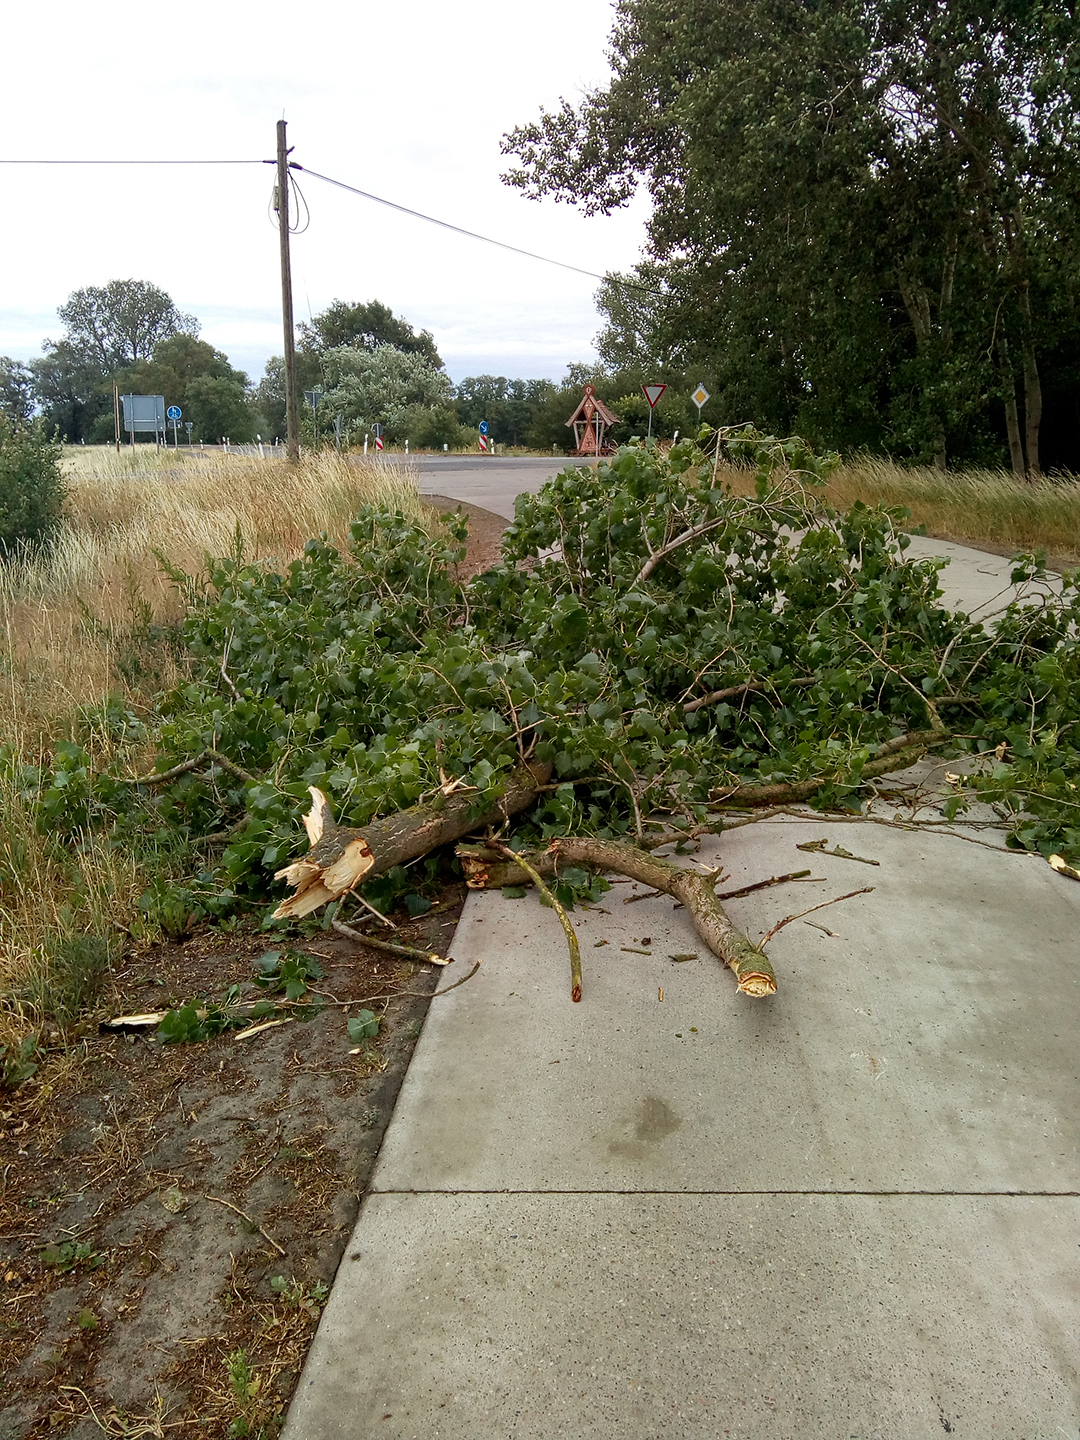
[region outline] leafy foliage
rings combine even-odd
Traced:
[[[0,558],[30,547],[47,543],[54,535],[60,522],[64,496],[64,485],[60,469],[60,447],[48,436],[43,422],[15,423],[0,413]]]
[[[503,143],[516,162],[504,178],[533,197],[550,195],[594,213],[612,211],[645,184],[652,200],[647,261],[630,276],[611,277],[598,298],[610,322],[598,344],[607,363],[703,366],[722,416],[752,415],[850,447],[866,445],[944,462],[946,454],[1038,470],[1042,411],[1046,410],[1055,451],[1042,460],[1077,467],[1076,440],[1066,435],[1075,383],[1077,292],[1080,36],[1069,0],[1017,5],[1013,0],[838,0],[826,5],[793,0],[625,0],[616,9],[609,83],[514,130]]]
[[[515,844],[566,833],[641,835],[653,814],[689,827],[710,815],[742,786],[805,786],[821,805],[855,803],[868,765],[891,766],[912,735],[984,757],[958,804],[981,792],[1012,816],[1016,843],[1077,855],[1080,595],[1070,575],[1058,599],[1016,600],[988,626],[942,607],[938,576],[944,562],[910,560],[902,513],[857,506],[841,515],[822,504],[815,489],[831,465],[796,438],[782,441],[742,427],[671,447],[627,446],[596,470],[567,470],[534,496],[520,496],[500,564],[464,585],[455,576],[464,532],[458,516],[434,536],[402,514],[367,507],[355,520],[347,556],[317,538],[283,574],[236,553],[212,564],[184,625],[192,676],[164,700],[156,733],[160,771],[210,748],[230,758],[231,770],[209,760],[164,785],[141,788],[92,771],[78,746],[62,751],[40,815],[55,837],[102,825],[117,835],[228,833],[219,862],[199,872],[199,886],[260,905],[274,891],[269,877],[298,849],[297,820],[312,784],[323,789],[341,821],[358,826],[436,794],[447,775],[470,787],[478,813],[491,805],[523,758],[552,766],[552,782],[517,828]],[[418,885],[415,867],[375,878],[365,894],[382,907]],[[716,481],[719,460],[750,468],[755,494],[737,495]],[[595,892],[585,871],[558,877],[566,900]],[[227,646],[236,695],[222,693],[220,658]],[[276,983],[307,980],[281,965]],[[1029,556],[1020,571],[1037,577],[1038,559]]]

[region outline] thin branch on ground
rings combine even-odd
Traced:
[[[770,929],[759,943],[763,946],[783,928],[794,921],[818,910],[850,898],[863,894],[871,893],[876,888],[871,886],[843,895],[817,905],[797,914],[789,916]]]

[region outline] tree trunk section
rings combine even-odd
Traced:
[[[1016,400],[1016,387],[1010,359],[1008,342],[1004,333],[999,333],[996,342],[1002,379],[1002,391],[1012,472],[1019,479],[1024,479],[1026,473]]]
[[[1029,479],[1042,475],[1039,446],[1043,404],[1041,386],[1034,345],[1034,333],[1028,281],[1023,281],[1020,287],[1018,300],[1021,318],[1021,335],[1023,359],[1027,472]]]
[[[511,815],[529,807],[551,774],[551,765],[520,766],[511,775],[504,793],[496,803],[478,811],[475,790],[441,795],[356,829],[335,824],[324,795],[312,788],[313,811],[304,819],[311,845],[308,853],[277,872],[274,878],[283,878],[295,887],[295,893],[279,904],[272,918],[300,918],[361,885],[364,880],[418,858],[479,828],[501,824]]]

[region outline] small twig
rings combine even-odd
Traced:
[[[810,908],[805,911],[787,917],[772,928],[759,943],[762,947],[781,929],[790,923],[820,909],[839,902],[862,894],[871,893],[875,887],[863,887],[865,888],[838,897]]]
[[[364,898],[355,888],[346,893],[352,894],[355,899],[378,920],[385,925],[393,930],[398,928],[396,924]]]
[[[804,919],[803,923],[808,925],[821,931],[831,938],[838,938],[837,933],[832,931],[826,926]]]
[[[232,638],[231,632],[226,641],[219,670],[222,677],[236,701],[240,701],[241,697],[239,691],[226,670],[226,666]]]
[[[650,898],[654,898],[667,892],[657,890],[650,890],[639,894],[625,897],[623,901],[624,905]]]
[[[451,959],[441,957],[437,953],[395,943],[384,941],[365,935],[342,922],[335,919],[330,923],[337,931],[362,944],[376,949],[407,958],[441,966],[451,964]]]
[[[806,881],[811,875],[810,869],[781,875],[734,890],[718,894],[717,898],[722,901],[745,896],[759,890],[790,881]],[[815,877],[807,883],[825,883],[825,877]]]
[[[235,1213],[250,1226],[261,1234],[282,1257],[286,1257],[286,1251],[269,1235],[267,1231],[247,1214],[229,1201],[206,1194],[203,1198],[209,1202],[221,1204]]]
[[[577,936],[565,910],[534,867],[519,854],[515,853],[510,847],[499,842],[492,846],[509,859],[521,865],[538,889],[548,900],[557,913],[567,939],[570,957],[572,984],[571,999],[577,1004],[582,999],[582,978],[580,950]]]

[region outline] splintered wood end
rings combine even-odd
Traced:
[[[312,786],[308,790],[312,798],[311,810],[303,816],[303,823],[308,836],[309,846],[313,848],[321,838],[326,828],[334,825],[334,819],[330,805],[324,793],[316,787]]]
[[[361,838],[355,838],[346,847],[341,855],[322,871],[322,882],[335,898],[354,887],[374,866],[374,856],[367,842]]]

